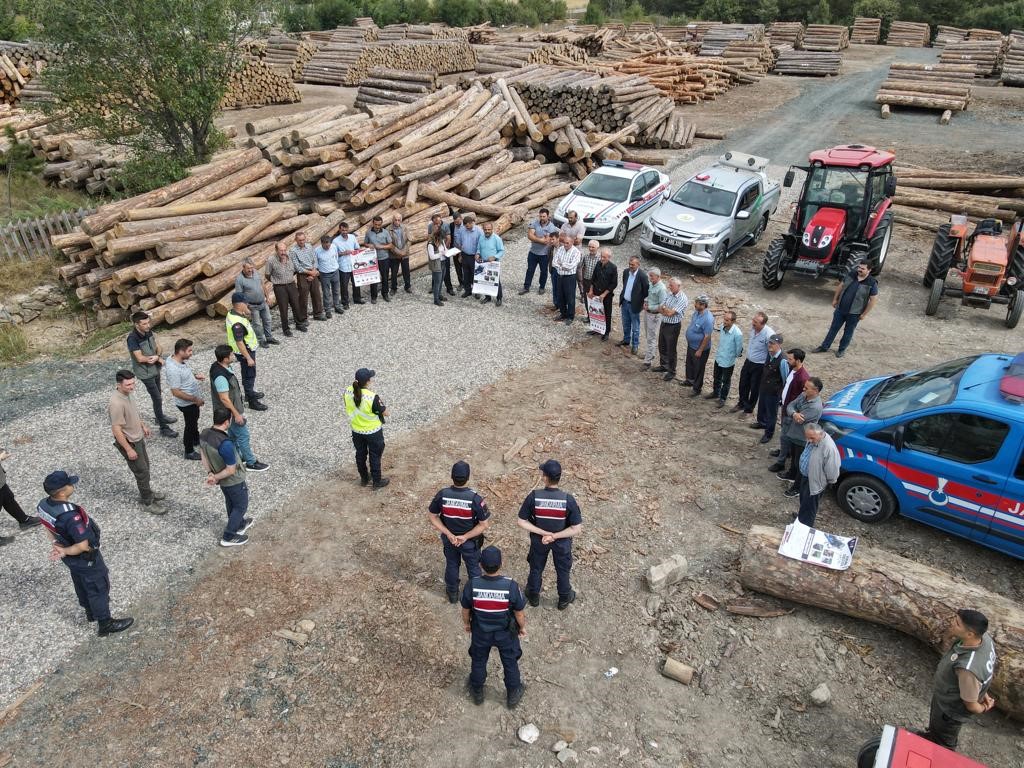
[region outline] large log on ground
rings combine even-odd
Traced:
[[[998,661],[992,692],[999,708],[1014,718],[1024,720],[1024,610],[1014,601],[969,583],[958,581],[945,572],[888,552],[858,545],[851,568],[845,571],[835,571],[801,562],[778,554],[782,533],[776,528],[753,525],[745,538],[740,559],[740,580],[745,587],[782,598],[830,610],[890,627],[919,639],[940,653],[948,649],[947,630],[958,609],[969,608],[981,611],[990,621],[990,632],[996,644]]]

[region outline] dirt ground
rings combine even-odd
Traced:
[[[394,480],[386,493],[363,492],[350,465],[325,478],[310,478],[309,488],[268,519],[244,551],[212,554],[179,590],[153,594],[133,611],[141,629],[126,639],[89,643],[6,722],[0,751],[13,765],[222,766],[557,766],[550,745],[569,740],[583,766],[830,768],[853,765],[857,747],[887,723],[919,726],[925,722],[935,655],[913,639],[868,623],[744,592],[738,583],[739,534],[753,524],[785,525],[794,506],[767,467],[771,460],[745,421],[647,373],[618,348],[588,338],[482,391],[430,426],[389,443],[385,468]],[[513,523],[520,501],[536,482],[536,463],[551,455],[562,460],[567,488],[582,504],[585,531],[575,542],[577,603],[559,613],[549,570],[541,607],[530,610],[522,667],[529,689],[518,711],[504,709],[499,667],[493,658],[485,705],[474,708],[462,691],[469,664],[458,612],[443,599],[441,547],[425,521],[425,507],[457,458],[470,458],[474,484],[487,496],[496,520],[487,538],[505,551],[507,573],[523,581],[527,541]],[[694,111],[705,127],[726,129],[733,148],[767,155],[780,164],[802,161],[810,149],[856,140],[894,147],[911,163],[1022,172],[1019,126],[1024,90],[979,88],[970,111],[943,128],[932,113],[899,113],[882,122],[874,109],[873,87],[893,57],[936,57],[934,53],[854,46],[841,77],[822,82],[771,77]],[[1019,351],[1022,336],[1003,327],[1001,314],[943,305],[937,318],[925,318],[921,277],[932,235],[898,226],[884,274],[877,312],[862,324],[846,358],[811,355],[808,368],[825,380],[826,393],[864,376],[922,366],[972,351]],[[661,269],[683,276],[686,293],[708,292],[717,308],[734,308],[746,329],[753,311],[765,310],[789,346],[816,346],[830,317],[829,284],[788,280],[773,294],[760,288],[760,248],[740,251],[713,280],[661,261]],[[1017,600],[1024,598],[1021,563],[901,518],[871,527],[848,518],[828,499],[820,518],[822,527],[937,567]],[[1024,740],[1019,726],[992,712],[964,729],[961,751],[991,767],[1024,766]],[[689,558],[689,576],[660,601],[650,599],[639,579],[646,568],[677,552]],[[739,595],[790,612],[763,620],[704,610],[691,599],[702,591],[722,600]],[[700,670],[690,687],[663,678],[657,670],[667,652]],[[305,618],[316,624],[303,647],[272,634]],[[516,728],[532,721],[543,733],[532,747],[516,740]],[[834,697],[826,708],[812,706],[808,692],[824,681]],[[637,250],[636,233],[616,253],[617,262]],[[502,458],[519,437],[527,442],[516,455]],[[719,151],[719,145],[704,143],[689,154]],[[771,227],[781,230],[789,213],[780,212]]]

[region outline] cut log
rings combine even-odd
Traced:
[[[152,208],[140,208],[129,211],[126,217],[127,221],[137,221],[195,214],[261,208],[267,206],[267,199],[260,197],[240,198]]]
[[[893,628],[920,640],[941,654],[948,649],[947,632],[957,610],[963,608],[979,610],[988,617],[999,660],[991,690],[998,707],[1014,718],[1024,720],[1024,612],[1015,601],[953,578],[950,574],[889,552],[858,545],[851,567],[845,571],[836,571],[804,563],[778,554],[782,533],[778,529],[754,525],[745,537],[740,559],[740,580],[745,587],[774,596],[833,611]]]

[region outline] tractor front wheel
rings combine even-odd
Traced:
[[[931,291],[925,309],[925,314],[932,317],[936,312],[943,294],[944,283],[944,279],[935,279],[932,284]]]
[[[877,276],[882,272],[891,242],[892,230],[892,211],[887,211],[883,216],[881,221],[870,240],[867,258],[873,276]]]
[[[949,270],[953,264],[959,239],[950,235],[950,223],[945,223],[939,227],[935,238],[923,280],[924,286],[930,288],[935,280],[945,280]]]
[[[785,237],[780,236],[772,240],[765,254],[762,269],[762,286],[768,290],[774,290],[780,287],[785,271],[784,262],[788,256]]]
[[[1024,289],[1018,289],[1011,298],[1005,322],[1007,328],[1012,329],[1016,327],[1021,318],[1022,313],[1024,313]]]
[[[1008,266],[1007,273],[1007,277],[1016,279],[1012,285],[1004,280],[1004,288],[1006,292],[1012,296],[1013,292],[1024,288],[1024,240],[1016,248]]]

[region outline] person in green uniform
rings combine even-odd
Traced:
[[[987,631],[989,624],[987,617],[977,610],[962,609],[958,610],[951,627],[952,646],[943,654],[935,674],[928,729],[917,734],[952,751],[956,749],[961,727],[975,715],[987,712],[995,706],[995,700],[987,692],[993,678],[996,661],[995,645]]]

